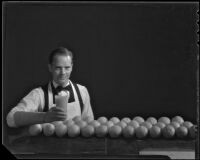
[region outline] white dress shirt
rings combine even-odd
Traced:
[[[17,111],[34,112],[43,112],[43,111],[45,104],[44,93],[41,87],[39,87],[34,89],[27,95],[13,108],[11,110],[8,114],[7,117],[7,122],[8,126],[13,127],[17,127],[15,123],[14,116],[14,115]],[[94,117],[90,102],[90,97],[88,91],[86,87],[79,84],[77,84],[78,87],[80,91],[81,97],[83,101],[83,106],[82,115],[81,113],[80,102],[79,104],[78,96],[74,87],[71,81],[69,80],[68,84],[71,83],[74,94],[75,101],[67,104],[67,119],[71,119],[76,116],[82,116],[82,118],[89,116],[93,118],[94,120]],[[55,106],[55,104],[53,104],[53,95],[51,87],[51,83],[49,83],[48,86],[49,105],[49,109]],[[57,85],[54,81],[53,84],[56,88],[57,86]]]

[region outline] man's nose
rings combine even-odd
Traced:
[[[66,71],[63,67],[61,70],[61,74],[65,74],[66,72]]]

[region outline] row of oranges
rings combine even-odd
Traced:
[[[162,137],[167,139],[176,137],[179,138],[195,138],[197,130],[195,125],[191,121],[186,121],[180,116],[176,116],[171,119],[167,117],[161,117],[157,120],[156,118],[152,117],[147,118],[145,122],[143,117],[137,116],[132,119],[126,117],[120,120],[119,118],[115,117],[108,119],[105,117],[100,117],[96,120],[94,120],[90,117],[86,117],[82,118],[79,116],[77,116],[72,119],[64,121],[57,121],[50,123],[39,124],[33,125],[29,127],[29,131],[30,135],[35,136],[42,133],[46,136],[50,136],[55,135],[59,137],[76,137],[80,135],[84,137],[90,137],[95,136],[100,137],[104,137],[108,136],[112,138],[116,138],[122,136],[126,138],[135,138],[142,139],[147,137],[156,138]]]

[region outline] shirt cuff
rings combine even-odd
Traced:
[[[16,111],[12,110],[8,113],[7,118],[7,123],[9,127],[12,127],[17,128],[14,118],[14,113],[15,115]]]

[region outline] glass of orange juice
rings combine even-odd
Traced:
[[[62,108],[64,112],[67,112],[67,105],[69,97],[69,92],[67,91],[68,92],[62,91],[58,93],[59,94],[55,96],[55,100],[56,106]]]

